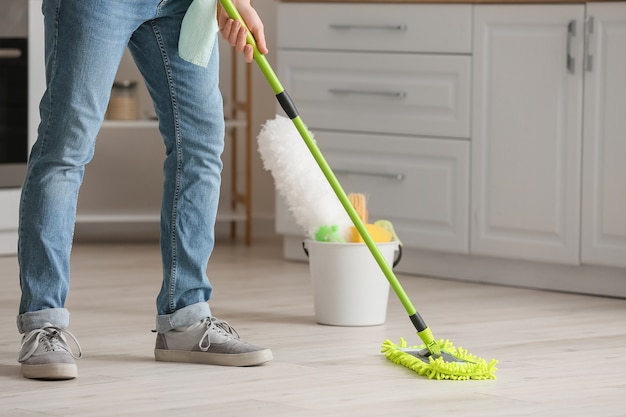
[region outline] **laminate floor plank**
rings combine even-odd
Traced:
[[[217,245],[208,273],[215,289],[211,307],[215,315],[230,322],[247,341],[272,348],[275,360],[261,367],[238,368],[154,362],[154,302],[161,279],[159,244],[75,244],[72,260],[72,289],[66,305],[73,315],[70,330],[78,338],[84,353],[77,380],[49,382],[23,379],[16,358],[20,340],[15,325],[19,293],[16,257],[0,257],[0,277],[4,286],[0,296],[0,416],[22,417],[177,416],[359,416],[566,416],[623,417],[626,413],[626,300],[408,276],[398,277],[436,337],[448,338],[477,356],[500,359],[497,381],[432,381],[386,360],[379,350],[385,338],[397,342],[402,336],[413,345],[420,343],[401,305],[391,292],[386,323],[382,326],[360,327],[325,326],[315,323],[308,264],[282,260],[280,242],[269,239],[247,247],[226,242]]]

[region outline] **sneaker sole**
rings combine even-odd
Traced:
[[[73,379],[77,377],[77,366],[74,364],[50,364],[30,365],[22,364],[21,367],[22,373],[25,378],[33,379],[52,380],[62,380]]]
[[[184,351],[160,349],[155,349],[154,353],[156,361],[173,362],[196,363],[225,366],[234,366],[238,367],[255,366],[271,361],[273,357],[271,350],[267,349],[251,352],[236,354],[230,354],[203,352]]]

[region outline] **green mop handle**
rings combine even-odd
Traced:
[[[387,262],[374,241],[324,157],[311,136],[307,127],[301,118],[294,103],[282,85],[267,59],[258,49],[256,42],[252,34],[248,30],[247,41],[254,49],[253,57],[274,92],[279,103],[287,115],[292,121],[321,170],[356,228],[407,312],[421,339],[432,354],[440,354],[439,348],[429,328],[416,310],[394,273],[391,266]],[[220,0],[221,5],[230,17],[245,26],[245,23],[231,0]]]

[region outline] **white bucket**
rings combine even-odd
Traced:
[[[386,317],[390,285],[369,249],[364,243],[341,243],[307,240],[304,245],[308,252],[316,321],[321,324],[341,326],[371,326],[384,324]],[[396,241],[387,243],[378,243],[377,246],[389,265],[393,265],[394,253],[399,249]]]

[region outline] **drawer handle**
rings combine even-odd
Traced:
[[[407,25],[370,25],[348,24],[330,24],[329,27],[335,30],[376,30],[395,31],[399,31],[403,32],[407,30]]]
[[[329,89],[329,93],[337,95],[363,95],[380,96],[396,98],[405,98],[407,95],[407,93],[402,91],[371,91],[365,90],[343,89],[338,89],[332,88],[334,89]]]
[[[380,173],[360,171],[335,169],[334,172],[340,175],[351,175],[366,176],[382,178],[387,179],[391,179],[399,181],[403,181],[405,178],[405,174],[401,173]]]
[[[0,48],[0,59],[16,59],[21,57],[23,52],[19,49],[15,48]]]

